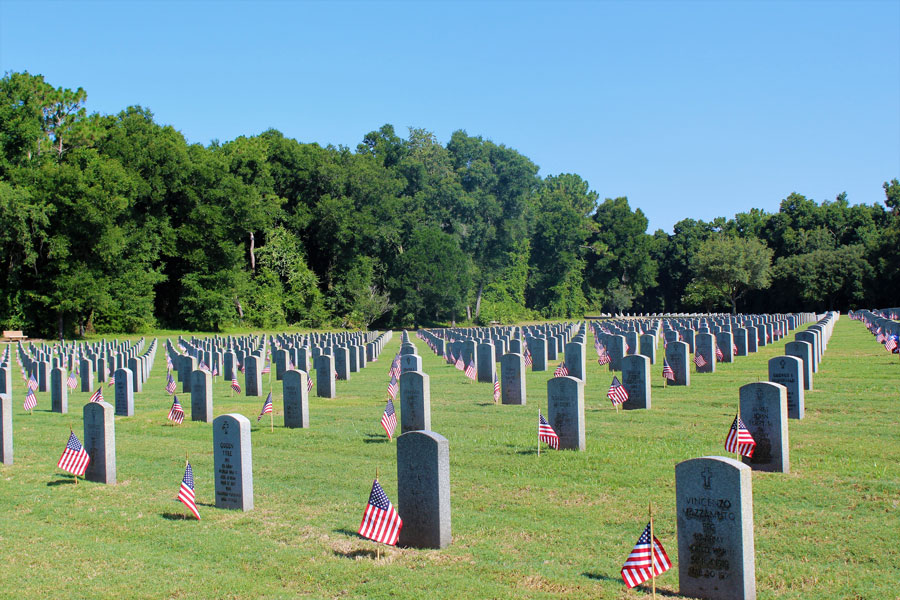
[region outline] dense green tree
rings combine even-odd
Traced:
[[[767,288],[771,281],[772,251],[756,239],[732,237],[724,234],[717,234],[704,241],[693,255],[691,268],[698,285],[691,287],[689,293],[693,298],[713,301],[724,300],[728,302],[733,313],[737,313],[737,301],[750,290]]]

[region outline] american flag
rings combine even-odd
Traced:
[[[217,366],[214,363],[214,365],[211,372],[212,376],[215,377],[219,375]]]
[[[307,392],[309,393],[311,390],[313,386],[313,381],[310,375],[308,373],[307,375]]]
[[[650,524],[648,523],[644,531],[626,560],[621,572],[625,584],[630,588],[637,586],[654,576],[658,576],[671,568],[671,563],[664,549],[658,539],[654,535],[653,540],[652,558],[651,559]]]
[[[30,390],[34,391],[38,389],[39,385],[36,377],[34,373],[31,373],[30,377],[28,381],[27,386]]]
[[[113,386],[115,383],[115,379],[114,375],[110,375],[108,381],[108,387],[111,386]]]
[[[192,467],[188,461],[185,468],[185,473],[179,491],[177,499],[186,505],[198,520],[200,520],[200,516],[195,502],[194,481]]]
[[[886,337],[879,329],[879,331],[876,337],[876,341],[879,343],[884,343],[885,339],[886,341]]]
[[[723,362],[724,360],[724,354],[722,350],[717,346],[715,350],[715,353],[717,362]]]
[[[26,394],[25,399],[23,405],[25,410],[28,411],[33,410],[36,406],[37,403],[35,394],[33,390],[29,389]]]
[[[885,349],[889,352],[893,353],[898,346],[898,335],[892,335],[886,340],[885,344]]]
[[[446,362],[449,364],[455,364],[455,358],[452,350],[449,350],[447,355],[446,356]]]
[[[266,363],[262,369],[261,374],[267,374],[271,372],[271,367],[270,363]]]
[[[199,364],[198,369],[202,371],[209,371],[209,369],[205,363],[205,362],[201,360]]]
[[[458,357],[457,357],[455,362],[455,366],[458,370],[463,371],[465,367],[465,366],[462,359],[462,353],[461,351]]]
[[[103,402],[104,400],[101,387],[98,388],[92,395],[89,400],[89,402]]]
[[[695,354],[693,361],[698,368],[702,368],[708,364],[705,358],[700,354]]]
[[[236,392],[241,394],[241,388],[236,378],[236,377],[233,376],[231,383],[231,389]]]
[[[167,416],[168,420],[173,421],[176,423],[181,424],[183,421],[185,414],[182,407],[175,395],[174,399],[173,404]]]
[[[387,393],[393,400],[396,396],[398,385],[398,381],[396,376],[392,375],[387,388]]]
[[[609,364],[611,362],[611,358],[608,353],[605,350],[599,355],[598,360],[598,364],[601,365]]]
[[[270,392],[267,397],[264,404],[260,414],[259,415],[257,421],[259,422],[263,415],[272,413],[273,409],[272,400],[272,393]]]
[[[493,378],[493,397],[495,402],[499,401],[501,394],[501,387],[500,382],[495,371]]]
[[[83,475],[88,465],[90,458],[88,454],[83,448],[76,435],[70,431],[70,437],[59,461],[57,466],[63,470],[78,476]]]
[[[614,376],[607,394],[608,397],[614,405],[620,405],[628,400],[628,394],[626,389],[621,384],[616,376]]]
[[[664,361],[662,374],[664,378],[670,381],[675,381],[675,375],[673,370],[667,360],[664,357]]]
[[[381,418],[381,424],[388,436],[389,440],[391,440],[397,424],[394,406],[391,398],[389,398]]]
[[[725,443],[725,448],[727,452],[737,453],[743,456],[752,457],[756,444],[749,431],[741,420],[739,415],[736,415],[727,436]]]
[[[557,368],[555,369],[553,377],[560,377],[568,375],[568,369],[564,361],[561,361]]]
[[[733,343],[732,350],[733,356],[737,356],[738,354],[738,349],[735,343]]]
[[[165,389],[168,393],[173,394],[176,390],[176,382],[174,378],[171,373],[168,373],[167,379],[167,383]]]
[[[539,423],[538,430],[539,442],[544,442],[554,449],[558,449],[559,441],[559,437],[542,414],[539,413]]]
[[[470,379],[474,381],[477,377],[474,360],[466,366],[465,371],[465,375]]]
[[[527,348],[525,348],[524,353],[524,362],[525,366],[530,366],[533,364],[533,360],[532,356],[530,352]]]
[[[401,372],[400,365],[400,356],[398,353],[393,360],[389,369],[389,376],[394,377],[399,377]]]
[[[245,373],[245,368],[243,364],[239,364],[238,366],[241,373]]]
[[[70,389],[75,389],[77,386],[77,380],[76,376],[74,372],[71,372],[68,377],[67,380],[67,387]]]
[[[374,541],[396,546],[402,526],[402,522],[396,510],[391,504],[376,478],[374,482],[358,533],[363,537]]]

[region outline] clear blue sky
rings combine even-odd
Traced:
[[[626,196],[650,218],[650,229],[670,229],[680,218],[712,219],[757,207],[776,212],[780,201],[794,190],[821,203],[846,190],[851,203],[881,203],[883,182],[900,175],[900,0],[877,2],[223,2],[49,2],[0,0],[0,70],[42,74],[52,85],[86,89],[89,112],[115,113],[133,103],[152,109],[158,122],[175,126],[191,142],[225,141],[275,128],[301,141],[355,147],[365,134],[389,122],[404,136],[408,126],[426,128],[445,143],[457,128],[515,148],[541,166],[541,175],[576,172],[603,197]]]

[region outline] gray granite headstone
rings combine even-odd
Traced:
[[[745,328],[747,338],[746,345],[746,354],[756,353],[758,350],[758,331],[756,327],[749,326]],[[740,345],[739,348],[740,351]]]
[[[657,338],[654,334],[644,334],[640,336],[639,347],[639,354],[646,356],[650,359],[650,364],[656,364]]]
[[[628,400],[620,406],[626,410],[651,408],[651,385],[650,362],[649,358],[641,354],[625,356],[622,360],[622,383],[628,394]]]
[[[428,375],[422,372],[408,371],[399,376],[400,417],[401,433],[418,430],[431,430],[430,380]]]
[[[721,331],[715,334],[716,341],[716,345],[722,354],[722,363],[730,363],[734,362],[734,356],[733,351],[734,345],[734,341],[732,333],[725,331]]]
[[[237,358],[234,352],[229,351],[224,353],[223,362],[223,376],[226,381],[230,381],[234,378],[236,378],[237,366]]]
[[[812,369],[813,373],[818,372],[819,363],[818,352],[818,337],[814,332],[806,331],[795,333],[794,337],[796,341],[799,341],[809,343],[811,347],[812,361]]]
[[[209,422],[213,421],[213,400],[212,377],[209,371],[197,369],[191,375],[191,421]]]
[[[51,370],[50,375],[51,411],[67,414],[68,398],[67,372],[63,367],[56,367]]]
[[[337,378],[340,380],[349,380],[350,376],[349,361],[349,353],[347,347],[338,347],[334,349],[334,369],[337,373]]]
[[[716,365],[715,346],[715,339],[712,334],[706,333],[698,333],[695,337],[695,356],[700,355],[707,361],[703,367],[697,366],[697,373],[710,373],[715,372]]]
[[[768,360],[769,381],[783,385],[787,390],[787,404],[788,418],[797,419],[803,419],[805,414],[805,404],[803,374],[803,360],[794,356],[779,356]]]
[[[92,393],[93,391],[93,363],[88,359],[81,359],[80,364],[81,392]],[[41,391],[47,391],[46,388],[38,390]]]
[[[0,394],[5,394],[12,395],[12,370],[6,362],[0,368]]]
[[[180,356],[179,365],[179,375],[181,376],[182,386],[182,393],[188,393],[191,391],[191,384],[192,374],[198,367],[198,362],[195,357],[187,355]]]
[[[787,402],[787,389],[782,385],[770,382],[760,382],[743,385],[739,391],[741,419],[756,443],[752,457],[741,456],[741,461],[755,470],[786,473],[790,472]]]
[[[84,405],[83,411],[84,431],[83,446],[91,459],[84,474],[86,480],[109,484],[116,484],[115,418],[113,406],[106,402],[89,402]]]
[[[307,384],[308,378],[307,373],[296,370],[286,370],[283,377],[284,427],[289,428],[309,428]]]
[[[522,354],[508,353],[501,357],[501,404],[526,405],[526,385],[524,361]]]
[[[813,373],[812,368],[813,364],[812,351],[812,345],[807,342],[797,341],[785,343],[785,355],[794,356],[801,359],[803,363],[804,383],[804,390],[809,390],[813,389]]]
[[[13,464],[13,441],[12,418],[12,395],[9,393],[0,394],[0,463],[8,465]]]
[[[250,354],[246,356],[244,360],[244,375],[245,383],[243,391],[246,396],[254,396],[258,397],[262,395],[261,360],[258,356]]]
[[[748,352],[748,334],[746,328],[734,328],[732,333],[734,344],[737,349],[737,356],[747,356]]]
[[[495,354],[495,346],[490,343],[479,343],[476,349],[477,359],[477,380],[480,382],[492,383],[496,367]]]
[[[50,388],[50,377],[51,369],[50,362],[45,360],[41,360],[36,363],[38,386],[37,392],[47,392]],[[86,391],[93,391],[90,389]]]
[[[710,600],[755,600],[756,594],[754,534],[753,529],[752,472],[750,467],[729,458],[711,456],[684,461],[676,465],[676,501],[679,579],[679,593],[685,596]]]
[[[669,342],[666,348],[665,355],[666,359],[673,371],[675,379],[668,382],[668,385],[690,386],[690,372],[688,355],[689,347],[687,343],[683,342]]]
[[[529,349],[532,355],[532,371],[547,371],[547,340],[542,337],[533,337],[529,344]]]
[[[586,361],[585,348],[584,344],[576,342],[570,342],[565,345],[565,361],[570,377],[576,377],[586,384]]]
[[[139,357],[128,359],[128,368],[132,374],[132,389],[134,393],[138,393],[142,392],[143,370],[142,362]],[[118,391],[118,386],[115,387]]]
[[[318,397],[329,398],[336,398],[336,386],[334,376],[334,358],[329,355],[323,354],[314,359],[316,374],[316,389]]]
[[[608,371],[621,371],[621,361],[625,354],[625,349],[626,341],[624,336],[618,335],[607,336],[606,350],[610,360],[608,367]],[[566,357],[568,367],[568,354]]]
[[[120,368],[115,371],[114,376],[115,379],[114,390],[115,414],[119,416],[134,416],[134,387],[133,380],[134,374],[130,369]]]
[[[571,449],[585,451],[585,441],[584,385],[582,381],[573,377],[563,376],[550,378],[547,383],[548,409],[548,422],[559,437],[559,449]]]
[[[422,371],[422,359],[420,356],[413,354],[405,354],[400,356],[400,369],[401,373],[416,371]]]
[[[397,467],[398,497],[397,510],[403,523],[398,544],[405,547],[443,549],[451,543],[451,521],[449,459],[449,444],[446,438],[432,431],[409,431],[397,437]]]
[[[213,422],[213,443],[215,474],[215,504],[217,508],[234,509],[248,511],[252,509],[254,504],[251,440],[251,423],[244,415],[233,413],[219,416]]]

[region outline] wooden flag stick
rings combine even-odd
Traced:
[[[274,410],[269,413],[270,415],[270,432],[274,434]]]
[[[738,422],[736,423],[738,430],[736,433],[738,434],[738,440],[739,442],[740,417],[740,402],[738,401],[737,415],[736,419]],[[741,462],[739,451],[739,443],[735,447],[735,461]]]
[[[652,598],[655,600],[656,596],[655,577],[655,546],[654,535],[653,520],[652,501],[650,501],[648,505],[649,514],[650,530],[650,566],[652,585]]]
[[[537,443],[537,455],[539,458],[541,449],[540,442],[540,434],[539,432]],[[539,429],[540,427],[540,423],[541,411],[539,407],[539,409]]]

